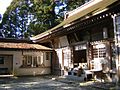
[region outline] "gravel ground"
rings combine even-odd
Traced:
[[[76,83],[69,81],[61,79],[57,80],[59,79],[55,79],[59,77],[54,76],[36,76],[34,77],[18,77],[4,78],[0,78],[0,90],[87,90],[87,88],[85,87],[79,87],[81,86],[77,84],[79,83]]]
[[[68,79],[56,76],[44,75],[46,76],[39,76],[31,77],[33,76],[29,77],[31,76],[26,77],[28,76],[24,77],[18,77],[4,78],[0,78],[0,90],[90,90],[88,89],[95,90],[120,90],[120,89],[116,89],[115,84],[107,83],[94,82],[92,81],[84,82],[74,81],[69,79],[68,81]]]
[[[75,77],[75,79],[73,78],[69,79],[71,78],[59,78],[58,81],[65,82],[65,83],[69,83],[74,86],[78,87],[83,88],[86,90],[90,90],[88,89],[95,90],[120,90],[120,82],[117,86],[116,83],[108,82],[95,81],[91,80],[92,81],[88,80],[90,81],[81,81],[79,78],[78,81]]]

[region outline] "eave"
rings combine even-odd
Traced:
[[[65,26],[67,27],[70,26],[72,22],[74,22],[75,20],[79,19],[90,13],[94,14],[92,16],[96,15],[96,14],[100,14],[98,12],[99,12],[103,10],[104,11],[104,10],[107,10],[109,5],[109,6],[119,0],[92,0],[91,1],[74,10],[73,10],[73,12],[70,13],[73,13],[71,16],[69,16],[66,20],[63,21],[63,22],[58,25],[57,26],[47,31],[42,33],[31,38],[32,41],[34,41],[34,42],[39,42],[50,38],[52,34],[54,34],[64,28]],[[75,10],[77,11],[75,12]],[[74,11],[75,13],[73,13]]]

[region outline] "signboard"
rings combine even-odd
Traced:
[[[75,46],[75,51],[82,50],[88,49],[87,48],[86,44],[82,44],[80,45]]]

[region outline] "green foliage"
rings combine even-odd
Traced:
[[[55,11],[56,2],[55,4],[54,0],[13,0],[11,4],[7,9],[2,20],[2,22],[0,26],[5,37],[10,38],[30,38],[30,37],[41,33],[47,30],[48,30],[53,27],[60,23],[62,20],[63,22],[63,17],[60,13],[56,15],[54,9]],[[83,4],[85,0],[66,0],[67,2],[67,8],[64,7],[64,8],[60,10],[60,12],[64,12],[65,9],[70,10],[72,10]],[[65,0],[60,0],[63,2],[65,2]]]
[[[90,0],[67,0],[67,6],[68,4],[67,9],[67,10],[71,10],[75,9],[80,6],[84,4],[86,2],[84,1],[88,1]]]
[[[59,24],[57,16],[55,15],[54,8],[55,7],[54,0],[13,0],[13,1],[9,7],[8,7],[6,12],[5,12],[1,25],[2,23],[2,28],[4,32],[5,37],[12,38],[28,38],[32,36],[36,35],[45,31],[53,27],[58,24]]]
[[[36,35],[45,31],[53,27],[59,23],[56,21],[57,18],[54,11],[55,4],[54,3],[52,0],[34,0],[33,6],[34,8],[33,12],[34,14],[34,19],[31,21],[29,29],[30,29],[35,32],[33,32],[34,34],[32,35]]]

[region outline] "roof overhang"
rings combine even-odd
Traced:
[[[0,42],[0,51],[1,49],[8,50],[8,49],[15,50],[13,49],[18,50],[42,50],[40,51],[45,50],[43,51],[49,50],[50,51],[54,49],[52,49],[38,44],[36,44],[22,43],[15,43],[11,42],[13,43],[9,42]]]
[[[119,0],[91,0],[91,1],[85,4],[74,10],[69,13],[71,13],[69,17],[61,23],[55,27],[47,31],[33,37],[30,39],[33,40],[35,42],[39,42],[41,38],[45,38],[44,37],[52,34],[54,30],[56,30],[60,28],[61,27],[69,25],[70,23],[80,18],[81,18],[90,13],[94,14],[92,15],[98,14],[98,12],[103,11],[108,9],[108,5],[109,6],[115,2]]]

